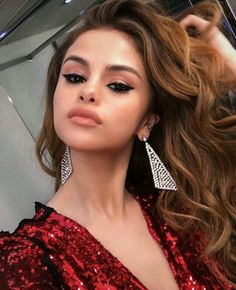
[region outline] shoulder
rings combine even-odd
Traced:
[[[27,236],[15,234],[15,233],[0,232],[0,282],[2,289],[21,289],[21,287],[24,289],[56,289],[53,282],[53,278],[47,266],[44,262],[43,257],[44,253],[43,249]]]
[[[3,233],[1,231],[0,236],[0,251],[1,255],[0,264],[2,264],[2,260],[5,260],[7,257],[9,262],[13,262],[14,261],[13,257],[19,258],[27,258],[31,256],[40,257],[42,254],[42,250],[36,245],[33,242],[30,238],[26,236],[13,233],[12,234],[7,232]]]

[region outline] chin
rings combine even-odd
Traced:
[[[105,146],[105,144],[103,145],[98,144],[100,145],[94,143],[94,139],[93,137],[93,141],[87,142],[85,140],[81,141],[75,140],[77,141],[71,141],[71,143],[68,139],[68,142],[66,144],[72,149],[78,152],[95,152],[99,152],[99,151],[107,149]]]

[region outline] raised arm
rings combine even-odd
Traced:
[[[208,32],[206,36],[205,34],[205,40],[213,47],[217,50],[224,60],[225,62],[226,67],[229,73],[229,77],[236,81],[236,51],[227,38],[216,26],[212,27]],[[189,14],[189,15],[184,18],[180,21],[180,25],[184,28],[186,29],[189,27],[195,27],[196,30],[201,34],[206,32],[209,25],[209,22],[196,15]]]

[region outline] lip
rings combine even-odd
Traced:
[[[102,122],[98,115],[94,112],[86,109],[80,108],[73,108],[68,114],[68,118],[78,117],[80,117],[92,120],[93,121],[97,124],[102,124]],[[73,118],[75,119],[77,118]]]

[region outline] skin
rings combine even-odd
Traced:
[[[150,92],[149,84],[141,58],[137,52],[133,42],[126,34],[112,29],[102,28],[86,32],[79,37],[66,53],[65,59],[72,55],[80,56],[88,62],[88,67],[74,61],[68,61],[62,66],[54,97],[54,124],[56,132],[60,139],[70,147],[73,170],[72,174],[64,185],[57,191],[48,205],[54,207],[59,212],[77,221],[84,226],[116,256],[122,261],[124,265],[129,265],[130,270],[150,289],[171,289],[178,289],[166,259],[157,243],[153,239],[148,231],[139,207],[125,187],[125,180],[133,143],[136,135],[141,141],[143,137],[148,138],[154,124],[159,121],[159,117],[152,114],[147,114]],[[95,127],[86,127],[74,123],[66,117],[70,110],[76,107],[85,108],[96,112],[102,120],[102,124]],[[135,69],[142,79],[139,79],[136,75],[123,71],[108,71],[104,68],[109,64],[120,64],[129,66]],[[134,88],[126,93],[116,93],[111,89],[114,82],[122,83]],[[79,83],[69,83],[63,75],[75,73],[84,76]],[[180,24],[184,27],[193,24],[191,18]],[[228,58],[232,51],[227,50],[222,56],[228,63]],[[114,240],[119,241],[119,245],[114,245]],[[132,253],[133,245],[137,246]],[[215,35],[216,43],[219,36]],[[136,253],[142,253],[138,258]],[[196,18],[193,22],[197,25]],[[160,271],[158,276],[156,270]]]
[[[217,27],[213,27],[209,32],[207,36],[206,37],[206,41],[219,52],[225,63],[227,69],[229,73],[229,76],[231,76],[232,80],[236,80],[236,52],[234,48],[229,41],[224,35]],[[205,32],[209,24],[209,22],[195,15],[190,14],[180,21],[180,25],[185,29],[191,26],[194,26],[200,34]]]
[[[159,121],[159,116],[147,113],[150,97],[150,87],[141,58],[137,52],[131,39],[125,34],[115,30],[101,28],[83,33],[69,49],[65,56],[65,60],[72,55],[80,56],[88,62],[88,67],[72,60],[66,61],[62,67],[54,96],[54,124],[56,132],[60,139],[70,147],[73,172],[66,182],[55,194],[48,204],[56,209],[60,213],[76,221],[83,226],[115,256],[151,290],[157,289],[174,290],[178,289],[172,272],[161,248],[154,240],[149,231],[139,204],[131,194],[125,189],[125,180],[133,143],[135,138],[148,138],[151,130],[155,123]],[[87,127],[76,124],[67,117],[68,113],[75,107],[88,109],[97,113],[103,122],[97,127]],[[108,71],[104,68],[109,64],[121,64],[134,68],[138,73],[140,78],[134,74],[124,71]],[[113,91],[115,81],[134,88],[125,93],[118,93]],[[79,78],[80,82],[74,83],[67,82],[64,76],[72,73],[83,75],[84,79]]]
[[[56,132],[60,139],[70,147],[73,170],[72,174],[64,185],[59,189],[54,198],[64,211],[69,211],[72,216],[80,212],[80,221],[88,226],[96,219],[103,219],[107,223],[118,221],[124,222],[127,217],[127,213],[132,200],[131,196],[124,187],[127,169],[135,136],[142,140],[143,136],[148,138],[151,128],[160,118],[152,114],[147,114],[150,92],[149,84],[142,61],[131,39],[126,34],[112,29],[102,28],[83,33],[67,51],[64,60],[73,55],[82,57],[88,62],[88,66],[71,60],[65,62],[62,66],[54,97],[54,124]],[[75,107],[88,109],[97,113],[103,122],[98,127],[87,127],[76,124],[66,117],[69,111]],[[141,78],[132,73],[124,71],[108,71],[104,68],[109,64],[121,64],[134,68]],[[117,93],[112,90],[114,81],[134,88],[124,93]],[[77,83],[69,83],[63,75],[72,73],[83,75]]]
[[[135,135],[141,140],[144,137],[148,138],[152,127],[159,120],[158,116],[146,114],[149,101],[150,89],[143,64],[139,55],[136,50],[131,38],[123,33],[106,27],[86,32],[79,37],[66,53],[65,60],[68,56],[75,55],[84,58],[89,63],[88,67],[74,61],[67,61],[62,67],[54,98],[54,123],[56,132],[63,142],[71,147],[71,154],[73,169],[73,173],[66,183],[56,194],[63,203],[63,207],[76,211],[80,208],[84,220],[91,221],[97,217],[101,218],[101,213],[107,221],[118,220],[125,220],[128,204],[131,199],[124,185],[128,164]],[[220,53],[232,75],[236,78],[236,53],[233,47],[216,26],[210,31],[206,40]],[[76,107],[81,107],[93,110],[99,115],[103,123],[95,128],[90,128],[76,125],[67,118],[68,111]],[[189,15],[179,22],[185,30],[188,26],[194,26],[201,34],[206,30],[209,22],[195,15]],[[136,75],[123,71],[106,71],[105,67],[109,64],[122,64],[135,68],[141,78],[140,80]],[[111,88],[113,82],[120,82],[134,88],[125,93],[115,93]],[[85,78],[75,84],[67,82],[63,74],[78,73]],[[83,101],[79,97],[83,95]]]

